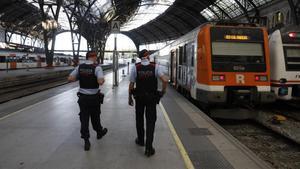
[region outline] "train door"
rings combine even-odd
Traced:
[[[170,60],[171,58],[170,64],[171,62],[170,67],[170,71],[171,69],[170,74],[170,79],[172,84],[175,85],[176,79],[176,59],[177,61],[176,55],[176,51],[172,50],[170,53],[170,57],[171,55]]]
[[[187,64],[187,78],[186,85],[188,90],[190,91],[192,87],[195,80],[194,73],[194,45],[192,43],[188,43],[190,44],[187,44],[186,50]]]
[[[181,56],[182,54],[182,86],[185,88],[187,88],[187,78],[188,80],[187,76],[188,68],[187,61],[187,57],[186,53],[187,45],[184,45],[183,48]]]
[[[177,86],[182,86],[183,84],[183,67],[182,62],[183,64],[183,48],[181,45],[176,51],[178,57],[177,58],[177,70],[178,68],[177,73]]]

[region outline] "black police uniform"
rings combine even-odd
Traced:
[[[101,109],[100,111],[101,99],[101,95],[98,93],[91,95],[84,94],[82,93],[78,93],[78,98],[79,96],[78,102],[80,109],[80,113],[79,113],[81,124],[81,138],[85,139],[85,140],[89,139],[90,136],[89,131],[89,117],[91,117],[91,120],[93,128],[97,133],[97,138],[101,136],[103,129],[102,125],[101,127],[100,117]],[[96,65],[92,64],[81,64],[78,69],[79,79],[80,88],[89,89],[98,89],[99,85],[96,77],[95,74]]]
[[[136,70],[137,74],[136,79],[136,87],[134,95],[135,95],[136,103],[136,126],[138,138],[137,139],[137,144],[139,144],[143,145],[144,143],[144,112],[146,112],[146,154],[148,149],[153,149],[152,144],[154,136],[155,124],[157,117],[156,107],[157,101],[157,79],[155,75],[155,63],[151,63],[148,65],[142,65],[141,63],[137,63],[136,66]]]

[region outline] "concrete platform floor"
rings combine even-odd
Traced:
[[[79,132],[80,126],[78,113],[79,109],[77,103],[76,88],[64,92],[55,96],[28,106],[9,115],[0,118],[0,169],[99,169],[156,169],[177,169],[185,168],[184,163],[173,139],[169,129],[159,107],[158,108],[158,117],[154,144],[157,153],[153,157],[149,158],[144,156],[144,149],[135,145],[134,140],[136,136],[134,108],[127,106],[127,93],[128,81],[122,81],[118,88],[112,89],[111,79],[112,75],[108,74],[106,80],[106,84],[103,88],[103,92],[106,94],[105,103],[102,107],[102,124],[110,130],[107,135],[100,140],[96,140],[96,133],[90,129],[91,137],[91,150],[86,153],[83,149],[83,143]]]

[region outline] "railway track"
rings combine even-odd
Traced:
[[[65,74],[61,74],[60,76],[50,78],[43,80],[33,79],[30,83],[30,81],[25,84],[20,84],[13,86],[8,87],[0,88],[0,104],[11,100],[26,96],[45,90],[59,86],[63,85],[68,83],[67,78],[67,77],[69,73]],[[102,68],[105,74],[111,71],[111,65],[106,65],[108,66],[102,67]],[[120,68],[124,67],[127,65],[120,64]]]
[[[267,162],[276,169],[300,169],[300,145],[290,140],[285,137],[283,137],[279,134],[274,132],[262,125],[251,120],[234,121],[232,120],[216,119],[215,121],[219,124],[241,142],[250,149],[262,159]]]
[[[242,120],[214,119],[215,121],[232,135],[256,154],[263,160],[270,164],[273,168],[278,169],[300,169],[300,142],[296,141],[300,139],[300,122],[299,117],[300,113],[300,109],[297,109],[298,105],[292,105],[290,108],[289,104],[282,104],[274,103],[259,109],[255,108],[251,108],[251,111],[257,112],[257,116],[251,119],[246,120]],[[283,124],[275,125],[271,123],[270,118],[276,114],[283,115],[287,117],[287,121],[283,122]],[[207,109],[195,101],[191,100],[187,96],[187,98],[204,112],[212,113],[211,111],[207,111]],[[262,114],[266,116],[263,119]],[[267,122],[262,122],[262,119],[266,121]]]
[[[57,78],[50,79],[43,81],[37,81],[23,85],[20,85],[12,87],[4,88],[0,89],[0,103],[2,103],[15,99],[26,96],[32,94],[48,89],[69,83],[68,82],[66,78],[68,77],[59,77]]]

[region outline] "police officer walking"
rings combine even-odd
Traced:
[[[90,146],[89,137],[90,137],[89,130],[89,119],[91,116],[91,121],[93,128],[97,133],[97,139],[101,139],[107,132],[107,128],[103,128],[100,121],[100,112],[101,114],[100,106],[103,101],[103,95],[104,94],[100,93],[99,86],[104,84],[104,77],[103,72],[101,67],[96,65],[97,60],[97,56],[96,52],[91,51],[87,52],[86,56],[87,62],[76,67],[74,71],[69,75],[68,80],[73,81],[79,80],[79,84],[80,86],[79,91],[77,94],[79,98],[78,102],[80,109],[80,113],[79,113],[81,125],[81,129],[80,130],[81,134],[81,138],[83,138],[85,142],[84,149],[86,151],[90,150]]]
[[[130,76],[129,93],[129,105],[133,106],[133,101],[132,96],[134,96],[136,104],[135,103],[136,115],[136,123],[137,137],[135,143],[140,146],[145,146],[144,137],[144,113],[146,117],[146,138],[145,155],[149,157],[155,154],[155,150],[152,145],[154,136],[155,124],[157,118],[156,105],[159,101],[160,97],[166,92],[167,82],[167,77],[163,73],[162,69],[159,66],[152,62],[150,60],[148,51],[144,49],[139,53],[139,57],[141,60],[141,62],[136,64],[132,67]],[[162,82],[162,91],[158,93],[158,77]]]

